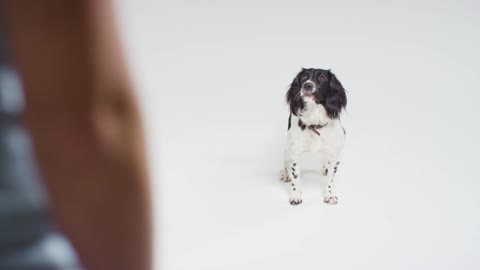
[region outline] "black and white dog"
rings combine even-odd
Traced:
[[[289,186],[290,204],[295,205],[302,203],[301,178],[299,161],[304,152],[313,152],[321,154],[323,159],[322,172],[328,178],[325,187],[324,202],[332,205],[338,202],[334,187],[334,177],[340,162],[340,154],[345,142],[346,133],[340,121],[339,116],[347,104],[346,92],[342,85],[336,77],[330,70],[316,69],[302,69],[293,81],[286,95],[286,100],[290,107],[290,114],[288,122],[288,137],[285,156],[285,164],[281,178],[283,182],[292,182]]]

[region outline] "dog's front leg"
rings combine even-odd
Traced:
[[[323,173],[327,176],[327,182],[325,185],[325,189],[324,202],[328,204],[333,205],[338,203],[338,199],[336,195],[335,188],[335,181],[334,181],[337,170],[340,163],[340,162],[335,160],[333,161],[329,161],[324,165],[324,169]]]
[[[292,181],[287,184],[291,185],[289,187],[289,200],[291,205],[297,205],[302,203],[302,198],[300,175],[300,168],[298,162],[298,160],[292,159],[288,162],[287,172],[291,180]]]
[[[289,188],[289,201],[291,205],[297,205],[302,203],[302,196],[300,176],[300,169],[299,162],[300,156],[297,150],[296,152],[292,144],[287,150],[285,164],[285,171],[288,177],[292,181],[288,182]]]

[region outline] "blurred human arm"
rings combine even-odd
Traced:
[[[25,122],[32,135],[41,172],[47,188],[54,216],[75,247],[85,267],[90,270],[129,269],[142,270],[151,268],[151,226],[149,186],[144,149],[144,140],[139,113],[117,33],[111,1],[85,0],[45,0],[41,1],[21,0],[4,0],[1,4],[14,61],[21,76],[26,94]]]

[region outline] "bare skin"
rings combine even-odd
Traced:
[[[36,154],[51,203],[52,213],[77,250],[83,265],[90,270],[128,269],[145,270],[151,269],[151,208],[148,177],[144,147],[144,138],[138,109],[116,30],[111,1],[85,0],[45,0],[41,1],[21,0],[6,0],[0,3],[3,14],[15,64],[21,76],[26,93],[27,109],[23,118],[33,137]]]

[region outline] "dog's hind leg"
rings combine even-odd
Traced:
[[[325,176],[329,175],[328,174],[328,165],[326,164],[324,164],[322,168],[322,174]]]
[[[285,167],[286,168],[282,169],[281,174],[281,181],[286,182],[286,183],[291,182],[291,180],[289,176],[287,168]]]

